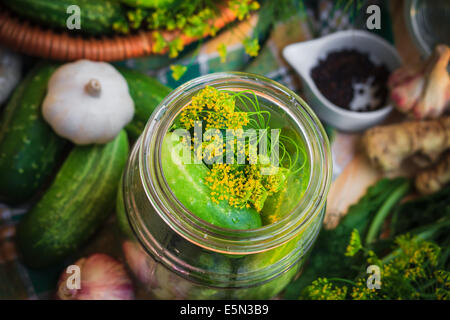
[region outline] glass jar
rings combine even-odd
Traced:
[[[167,299],[267,299],[278,295],[298,273],[321,227],[331,178],[331,163],[329,142],[325,132],[317,117],[301,98],[287,88],[267,78],[253,74],[233,72],[211,74],[194,79],[177,88],[162,101],[149,120],[143,133],[134,146],[124,173],[117,204],[118,222],[125,236],[122,245],[125,260],[140,286],[146,290],[152,298]],[[304,142],[309,163],[309,181],[302,196],[294,191],[288,196],[293,204],[288,213],[276,222],[257,229],[239,230],[220,228],[198,218],[181,204],[173,194],[164,178],[161,161],[161,146],[163,138],[175,118],[197,92],[207,86],[234,91],[252,90],[260,100],[282,109],[286,116],[282,121],[290,121]],[[189,184],[184,187],[189,193]]]

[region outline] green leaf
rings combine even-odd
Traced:
[[[319,277],[324,277],[333,278],[337,277],[350,279],[355,277],[360,271],[354,267],[362,256],[358,255],[353,257],[345,256],[347,245],[352,233],[356,229],[360,235],[364,237],[372,218],[379,209],[389,198],[394,191],[405,183],[406,179],[402,178],[396,179],[382,179],[368,189],[365,195],[360,199],[358,203],[350,207],[348,212],[335,229],[331,230],[322,229],[316,242],[312,250],[310,258],[302,275],[294,282],[287,287],[285,294],[285,298],[290,299],[296,299],[303,288],[311,284],[311,282]]]
[[[217,48],[217,50],[219,54],[221,63],[225,63],[227,58],[227,49],[225,44],[223,43],[221,43]]]
[[[393,212],[390,228],[394,236],[404,233],[409,230],[433,223],[439,219],[446,217],[446,218],[450,218],[450,186],[447,187],[437,192],[430,195],[420,197],[416,199],[405,202],[396,207]]]
[[[164,38],[161,34],[160,32],[155,32],[153,33],[154,41],[154,50],[156,53],[160,53],[167,47],[167,43]]]
[[[179,52],[183,50],[184,46],[183,42],[182,42],[181,38],[177,38],[169,43],[169,56],[170,58],[174,58],[178,56]]]
[[[350,242],[348,246],[347,247],[345,255],[348,256],[352,257],[363,248],[362,247],[360,236],[359,233],[357,229],[354,229],[351,234]]]
[[[181,65],[177,64],[179,65],[171,65],[170,68],[172,71],[172,78],[177,81],[182,77],[187,70],[187,66]]]
[[[247,54],[253,57],[257,56],[259,52],[260,48],[260,46],[257,38],[252,39],[250,38],[245,38],[243,42],[244,47]]]

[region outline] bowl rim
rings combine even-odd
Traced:
[[[330,101],[322,94],[309,74],[311,67],[306,75],[302,70],[298,70],[294,67],[301,76],[308,86],[312,94],[327,108],[343,116],[354,118],[363,118],[361,119],[376,117],[381,117],[392,111],[393,108],[391,103],[389,103],[379,109],[371,111],[364,111],[362,112],[347,110],[334,104]],[[385,48],[389,53],[392,56],[398,61],[400,66],[402,64],[402,60],[394,46],[384,39],[377,35],[367,31],[350,29],[350,30],[337,31],[323,37],[293,44],[288,46],[282,51],[287,61],[285,51],[288,47],[300,44],[306,44],[315,41],[316,43],[330,41],[335,41],[339,39],[357,36],[369,39],[369,38],[379,45]],[[382,58],[377,56],[380,60],[384,60]],[[315,60],[318,61],[318,55]],[[354,48],[358,48],[357,44]]]

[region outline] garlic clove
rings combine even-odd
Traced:
[[[399,68],[392,72],[388,80],[388,87],[392,89],[398,85],[402,84],[403,82],[411,80],[414,77],[419,74],[423,73],[424,69],[423,65],[418,67],[414,68],[407,68],[403,67]]]
[[[450,78],[447,69],[450,57],[450,48],[444,45],[438,45],[433,54],[422,67],[413,69],[405,67],[399,68],[392,73],[389,79],[388,83],[391,99],[394,105],[399,111],[412,114],[416,119],[431,118],[435,118],[443,114],[450,103]]]
[[[395,86],[391,91],[391,99],[397,107],[401,112],[408,112],[413,109],[415,105],[423,90],[425,82],[422,73],[418,73],[404,81],[401,85]]]
[[[426,118],[437,118],[444,112],[449,103],[450,93],[450,77],[447,70],[447,66],[450,60],[450,48],[442,45],[437,47],[428,67],[429,71],[429,75],[425,87],[423,95],[419,99],[417,104],[414,109],[414,115],[417,119]]]
[[[80,259],[74,263],[80,268],[80,289],[71,289],[68,283],[72,274],[63,272],[58,283],[57,298],[63,300],[127,300],[134,299],[134,293],[132,281],[127,275],[124,265],[106,254],[97,253],[85,258]]]

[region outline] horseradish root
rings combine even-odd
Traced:
[[[450,152],[448,152],[442,156],[439,162],[434,166],[430,168],[426,169],[422,171],[416,176],[415,180],[415,184],[416,188],[420,193],[425,194],[430,194],[442,189],[442,187],[450,182]]]
[[[413,156],[428,159],[432,162],[444,151],[450,147],[450,117],[444,117],[436,120],[422,121],[413,121],[390,125],[374,127],[365,132],[362,139],[363,147],[372,164],[378,167],[384,171],[390,171],[399,168],[405,159]]]

